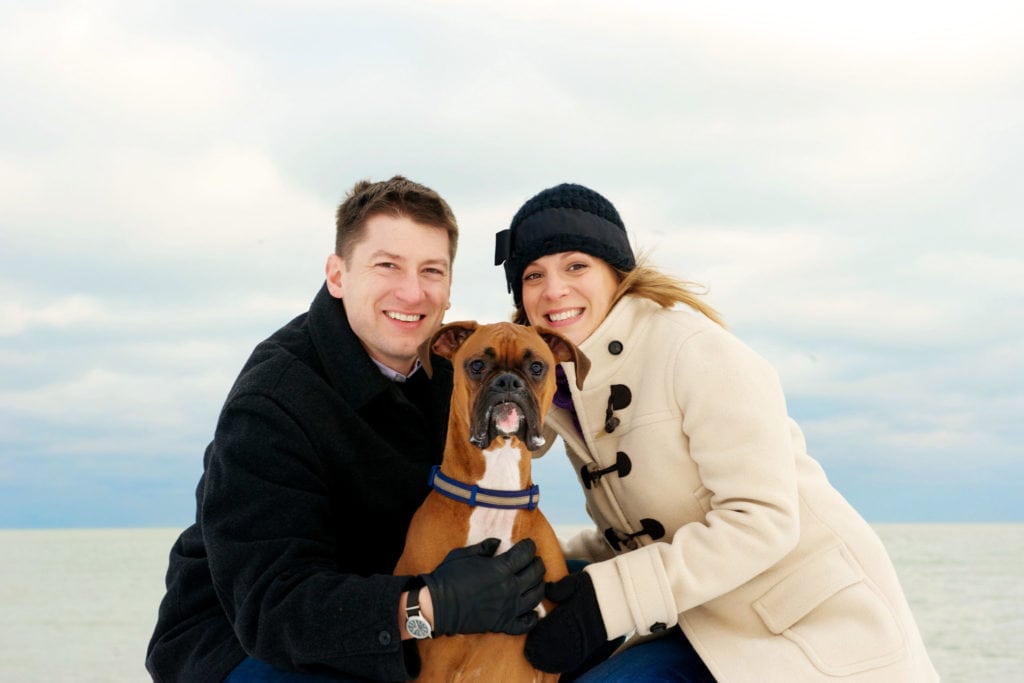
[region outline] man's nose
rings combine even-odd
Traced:
[[[416,303],[420,301],[424,298],[424,288],[417,273],[410,273],[403,276],[395,291],[396,296],[403,302]]]

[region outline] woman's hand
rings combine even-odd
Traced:
[[[529,662],[537,669],[551,673],[563,673],[576,670],[600,647],[608,640],[591,578],[585,571],[569,575],[555,583],[547,583],[545,591],[546,597],[558,604],[550,614],[541,620],[527,635],[525,654]]]

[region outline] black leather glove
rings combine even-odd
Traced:
[[[551,673],[563,673],[576,670],[599,648],[608,640],[591,578],[585,571],[569,575],[557,582],[547,584],[546,597],[559,604],[527,635],[525,647],[526,659],[537,669]]]
[[[479,633],[494,631],[517,635],[525,633],[537,623],[537,616],[534,610],[543,597],[545,568],[542,560],[537,555],[533,540],[523,539],[498,557],[493,556],[500,543],[498,539],[490,538],[475,545],[452,550],[433,572],[422,577],[430,592],[433,608],[434,632],[440,635]]]

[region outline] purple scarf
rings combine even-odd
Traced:
[[[569,411],[576,429],[578,433],[582,436],[582,431],[573,403],[571,393],[566,375],[562,367],[559,364],[555,369],[556,389],[553,399],[553,403],[559,408]]]

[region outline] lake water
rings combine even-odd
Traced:
[[[162,594],[167,554],[179,531],[175,529],[112,529],[108,530],[0,530],[0,681],[92,682],[113,683],[149,680],[142,661]],[[945,682],[1024,682],[1024,524],[912,525],[874,525],[890,552],[934,663]],[[573,527],[555,527],[561,533],[568,533]]]

